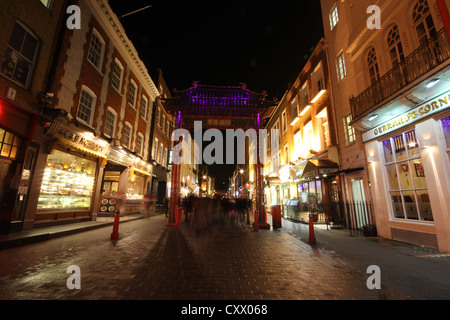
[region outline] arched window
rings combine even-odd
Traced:
[[[436,29],[431,13],[427,0],[418,0],[413,8],[412,16],[415,28],[419,43],[421,45],[429,41],[429,39],[437,37],[437,33]]]
[[[400,63],[401,61],[405,59],[403,48],[398,27],[397,25],[394,25],[390,30],[387,37],[387,43],[388,45],[391,62],[393,67]]]
[[[367,57],[367,65],[371,84],[373,84],[380,79],[379,68],[377,60],[377,56],[376,53],[375,48],[372,47],[369,51]]]

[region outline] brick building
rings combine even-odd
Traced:
[[[31,227],[37,200],[36,188],[39,178],[35,179],[40,169],[36,164],[45,155],[46,145],[42,143],[44,128],[54,117],[53,111],[47,109],[52,97],[51,92],[54,71],[56,67],[56,50],[58,50],[65,11],[67,7],[67,1],[21,0],[5,0],[0,2],[0,19],[2,23],[2,30],[0,34],[0,59],[1,63],[0,78],[0,233],[7,233]]]

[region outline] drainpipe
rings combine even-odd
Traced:
[[[450,43],[450,15],[447,4],[446,5],[446,0],[436,0],[438,5],[439,9],[444,25],[445,30],[449,41]]]

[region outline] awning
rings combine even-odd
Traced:
[[[335,163],[329,160],[325,159],[311,159],[303,162],[297,168],[297,177],[306,179],[318,176],[322,176],[326,174],[337,172],[339,170],[339,166]]]
[[[74,150],[77,151],[94,156],[101,159],[108,159],[107,155],[104,154],[87,148],[62,138],[60,138],[59,140],[58,138],[58,143],[66,147]]]
[[[278,177],[267,177],[266,180],[266,184],[271,185],[277,184],[277,185],[281,184],[281,179]]]

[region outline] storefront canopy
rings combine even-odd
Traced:
[[[339,167],[336,163],[326,159],[309,159],[311,160],[306,160],[301,163],[295,167],[296,171],[297,178],[304,179],[313,178],[311,177],[321,176],[325,174],[336,172],[338,171]]]

